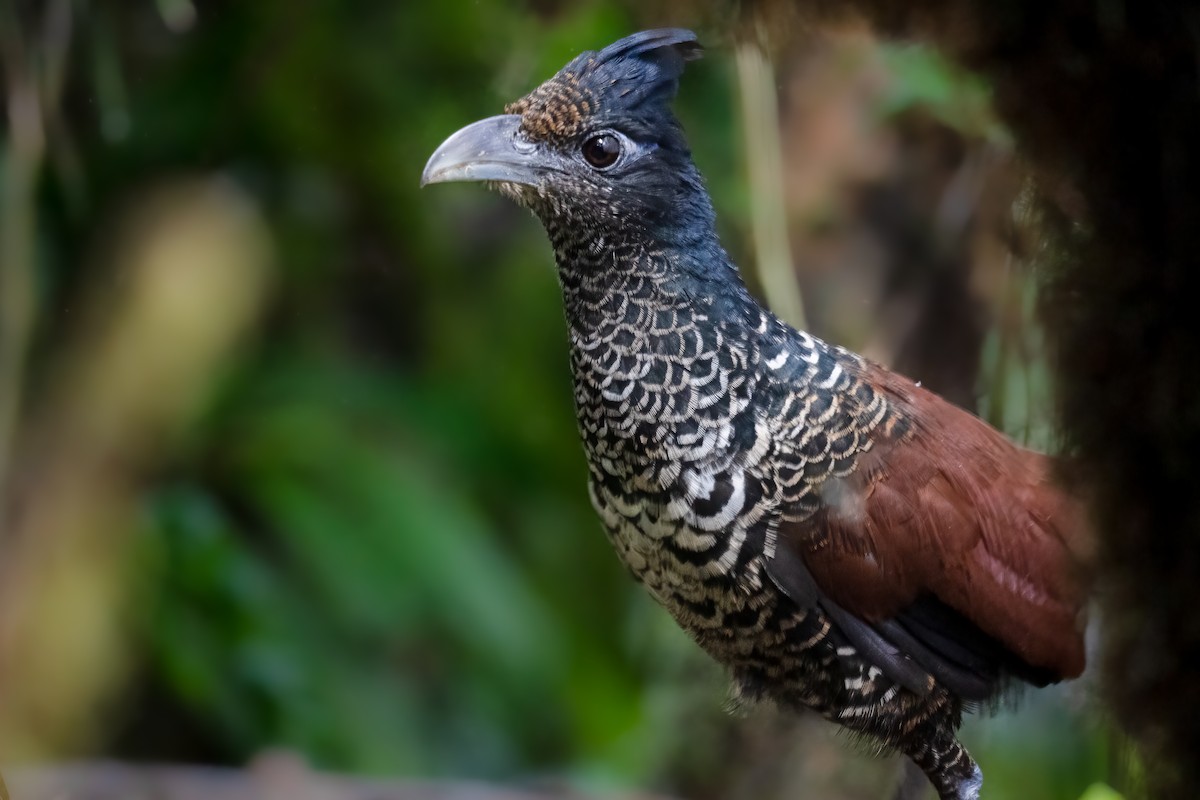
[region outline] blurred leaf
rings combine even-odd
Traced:
[[[1079,800],[1124,800],[1124,796],[1105,784],[1099,783],[1092,784],[1081,796]]]
[[[1009,136],[991,110],[991,90],[981,78],[950,62],[936,50],[926,45],[903,43],[885,43],[880,46],[881,59],[891,76],[877,112],[883,117],[894,116],[914,107],[924,108],[947,125],[969,135],[1008,142]]]

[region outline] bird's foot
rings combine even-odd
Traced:
[[[951,795],[951,800],[979,800],[983,779],[981,770],[977,764],[973,764],[973,774],[969,777],[963,779],[955,788],[955,794]]]

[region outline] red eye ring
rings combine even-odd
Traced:
[[[591,136],[585,140],[582,146],[582,154],[587,163],[597,169],[606,169],[614,165],[620,157],[622,148],[620,140],[616,135],[609,133],[600,133]]]

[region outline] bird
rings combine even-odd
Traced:
[[[672,106],[685,66],[704,52],[693,31],[669,28],[638,32],[599,50],[584,52],[497,116],[482,119],[452,134],[430,155],[420,185],[457,181],[481,182],[534,213],[552,245],[565,312],[575,411],[587,466],[589,497],[622,563],[703,650],[727,669],[736,698],[817,713],[884,750],[901,752],[920,792],[926,776],[941,800],[977,800],[983,773],[956,736],[964,712],[990,705],[1020,682],[1042,686],[1081,675],[1085,665],[1087,525],[1078,499],[1058,487],[1051,458],[1019,446],[977,417],[881,365],[788,325],[757,302],[718,238],[712,204]]]

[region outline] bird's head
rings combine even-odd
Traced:
[[[615,226],[636,226],[662,237],[682,223],[711,223],[711,208],[678,121],[669,108],[686,61],[698,58],[702,51],[692,31],[663,29],[637,33],[596,52],[584,52],[530,94],[506,107],[505,114],[481,120],[454,133],[431,155],[422,175],[421,184],[455,181],[483,181],[535,212],[552,233],[566,225],[583,226],[600,233]]]

